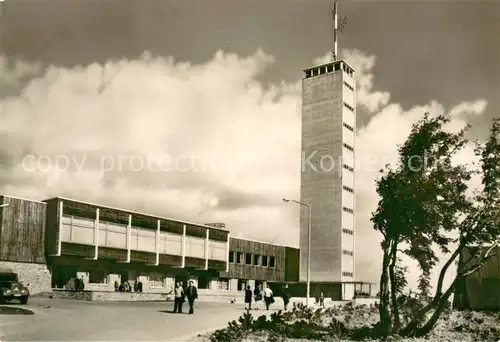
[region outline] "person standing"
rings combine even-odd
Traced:
[[[182,313],[182,305],[184,301],[184,291],[180,282],[178,282],[174,290],[175,295],[174,302],[174,308],[173,312],[176,313]]]
[[[266,307],[266,310],[270,310],[269,309],[270,304],[274,302],[273,292],[272,291],[269,287],[270,286],[266,286],[266,287],[264,290],[264,299]]]
[[[288,289],[288,284],[285,284],[284,288],[283,289],[282,296],[284,304],[284,309],[286,312],[291,296],[291,295]]]
[[[189,281],[189,284],[185,291],[189,306],[189,314],[193,314],[194,312],[194,300],[198,298],[197,289],[194,285],[194,283],[193,281]]]
[[[262,300],[262,287],[260,284],[257,288],[257,285],[254,290],[255,308],[255,310],[258,310],[258,302]]]
[[[324,304],[324,295],[322,291],[320,294],[320,306],[322,307],[326,306]]]
[[[248,304],[248,310],[251,310],[252,297],[253,295],[250,286],[247,286],[245,293],[245,303]]]

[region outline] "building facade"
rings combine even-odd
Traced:
[[[157,294],[171,294],[175,281],[181,281],[185,284],[192,279],[198,287],[201,298],[242,297],[245,286],[272,285],[279,288],[284,282],[296,282],[298,278],[298,249],[261,242],[231,237],[223,224],[198,224],[58,197],[41,202],[6,196],[0,196],[0,235],[0,268],[8,268],[18,273],[21,280],[27,284],[32,294],[66,289],[75,277],[82,278],[86,290],[98,292],[115,292],[115,283],[128,282],[133,288],[135,283],[142,283],[142,293]]]
[[[302,81],[302,148],[301,201],[311,207],[311,282],[350,283],[354,282],[354,237],[355,189],[354,174],[355,170],[356,94],[356,84],[354,78],[354,70],[345,61],[340,60],[304,70],[304,77]],[[305,281],[307,276],[308,254],[308,211],[302,207],[300,218],[300,280]],[[354,285],[345,289],[349,296],[354,294]]]

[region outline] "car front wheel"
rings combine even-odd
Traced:
[[[21,304],[27,304],[28,300],[28,297],[22,297],[20,300]]]

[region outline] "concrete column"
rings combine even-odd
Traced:
[[[126,237],[127,245],[127,263],[130,263],[131,259],[131,235],[132,219],[132,215],[129,215],[129,218],[127,228],[127,239]]]
[[[160,228],[161,224],[159,219],[157,222],[156,240],[156,265],[159,265],[160,244]]]
[[[99,208],[97,208],[96,211],[96,217],[94,225],[94,243],[95,247],[94,260],[97,260],[98,258],[99,239],[100,233],[99,224]]]
[[[182,263],[181,267],[184,268],[185,268],[186,247],[186,225],[183,225],[183,232],[181,240],[182,261]]]
[[[61,255],[62,245],[62,240],[63,220],[63,214],[64,202],[61,200],[59,203],[58,222],[58,236],[57,247],[56,256],[60,256]]]
[[[207,227],[206,231],[205,246],[205,270],[208,270],[209,251],[209,233],[210,231]]]

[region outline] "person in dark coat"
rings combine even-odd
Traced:
[[[256,310],[258,310],[258,302],[262,300],[262,287],[260,284],[257,288],[257,285],[254,290],[255,309]]]
[[[197,289],[194,285],[194,283],[193,281],[189,281],[189,284],[185,291],[185,295],[188,301],[189,305],[189,314],[193,314],[194,312],[194,300],[198,298]]]
[[[282,296],[284,304],[284,309],[286,312],[291,296],[291,295],[288,289],[288,284],[285,284],[285,285],[282,292]]]
[[[250,286],[247,286],[245,293],[245,303],[248,304],[248,310],[251,310],[251,306],[253,294],[251,290]]]

